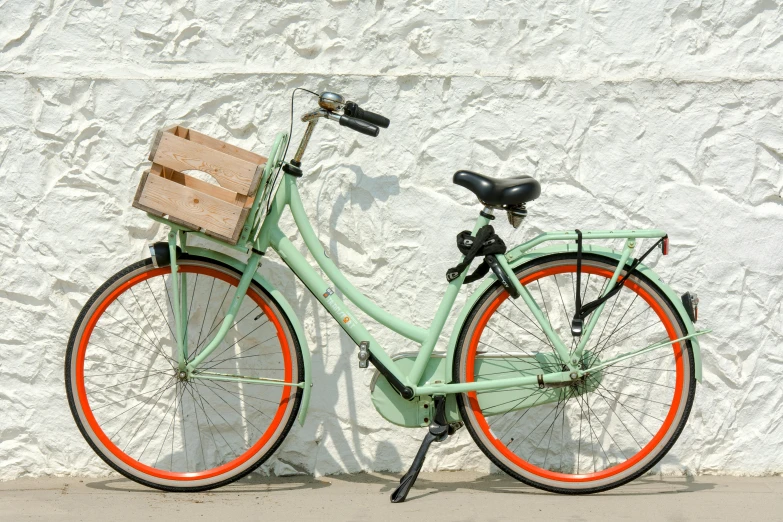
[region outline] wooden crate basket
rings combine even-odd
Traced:
[[[259,186],[267,159],[261,156],[181,126],[177,126],[157,133],[149,158],[153,163],[150,170],[144,172],[132,205],[149,213],[233,244],[237,243]],[[186,174],[187,170],[207,173],[216,181],[216,185]]]

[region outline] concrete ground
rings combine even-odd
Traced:
[[[553,495],[528,487],[504,475],[488,475],[466,472],[422,473],[405,504],[392,505],[388,496],[397,484],[396,476],[380,474],[345,475],[316,478],[303,476],[282,478],[253,477],[221,489],[199,494],[171,494],[148,489],[123,478],[93,479],[64,478],[26,479],[0,483],[0,521],[130,521],[211,520],[215,521],[296,519],[329,522],[336,520],[371,522],[386,520],[414,521],[413,517],[426,516],[428,520],[464,521],[490,520],[573,521],[612,521],[616,520],[653,521],[720,520],[769,522],[783,520],[783,477],[745,478],[707,476],[694,478],[649,477],[609,492],[585,497]]]

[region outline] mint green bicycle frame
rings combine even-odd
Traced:
[[[496,257],[560,357],[569,368],[565,371],[477,382],[450,383],[451,363],[457,337],[470,309],[496,279],[492,274],[469,298],[458,319],[447,349],[447,382],[420,382],[469,269],[448,284],[430,326],[425,329],[398,318],[374,303],[349,282],[327,255],[307,218],[294,176],[285,174],[273,196],[266,216],[261,207],[266,194],[260,194],[252,206],[247,222],[237,245],[229,245],[156,216],[149,217],[172,227],[169,236],[172,269],[173,311],[175,317],[179,367],[190,378],[303,388],[303,400],[299,420],[303,423],[307,411],[312,383],[309,353],[300,324],[284,297],[256,273],[263,255],[270,248],[275,251],[332,316],[357,345],[365,341],[373,357],[418,396],[442,395],[572,381],[628,358],[688,340],[693,348],[697,380],[701,378],[701,362],[697,337],[708,331],[696,331],[675,293],[642,264],[637,268],[663,290],[678,311],[686,327],[687,335],[646,346],[601,362],[587,369],[579,368],[582,354],[603,309],[603,304],[593,312],[573,353],[559,337],[532,296],[514,275],[514,268],[535,257],[571,250],[568,245],[533,250],[540,244],[553,241],[576,241],[576,232],[544,233]],[[203,371],[198,367],[220,344],[231,327],[248,288],[254,280],[272,294],[293,325],[302,346],[305,369],[303,381],[295,382]],[[186,274],[177,275],[176,247],[178,242],[184,252],[230,264],[242,273],[229,309],[215,337],[191,362],[187,351],[187,317]],[[335,292],[320,276],[279,227],[279,221],[287,207],[290,211],[307,249],[334,286],[357,307],[382,325],[421,346],[410,373],[404,373]],[[616,260],[617,267],[606,289],[610,289],[632,257],[638,239],[665,237],[663,230],[647,230],[583,231],[583,240],[625,239],[624,248],[618,253],[606,249],[586,247],[586,251],[596,252]],[[189,234],[206,238],[250,255],[245,263],[211,250],[186,245]],[[288,136],[278,133],[261,183],[267,191],[271,173],[282,164],[281,154]],[[473,228],[473,234],[490,221],[487,217],[479,216]]]

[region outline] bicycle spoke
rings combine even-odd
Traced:
[[[517,343],[515,343],[511,341],[507,338],[501,334],[500,334],[495,330],[488,326],[487,327],[488,329],[513,346],[518,349]],[[525,354],[531,357],[533,357],[534,356],[525,350],[522,350]],[[503,353],[507,353],[508,352],[504,352],[498,348],[495,348]],[[482,343],[485,344],[487,343]]]
[[[240,434],[233,425],[228,422],[225,418],[202,394],[200,397],[212,409],[235,433],[239,436],[240,440],[244,439],[244,435]],[[209,389],[219,398],[225,402],[225,400],[220,397],[216,392],[210,388]]]
[[[207,334],[202,342],[196,347],[196,351],[201,348],[202,345],[206,343],[208,344],[208,341],[212,332],[221,325],[225,316],[225,314],[222,320],[215,324]],[[251,310],[243,316],[240,320],[233,323],[229,328],[229,330],[236,328],[242,321],[254,312],[254,310]]]
[[[143,367],[145,368],[124,364],[112,363],[95,359],[85,358],[85,362],[92,362],[97,363],[93,366],[96,367],[105,365],[108,366],[113,366],[125,369],[134,369],[142,371],[148,371],[152,367]],[[89,368],[85,367],[85,370],[90,370],[94,367]],[[110,353],[114,353],[116,355],[120,355],[113,352],[110,351]],[[96,345],[92,346],[99,347],[101,346]]]
[[[193,289],[191,295],[189,308],[188,311],[187,319],[185,324],[188,325],[190,324],[190,319],[192,311],[194,300],[195,294],[197,287],[198,279],[199,275],[197,272],[196,277],[194,282]]]
[[[613,375],[621,377],[623,379],[628,379],[649,384],[666,388],[670,389],[674,389],[674,387],[665,385],[658,383],[637,378],[628,376],[627,375],[610,372],[602,372],[603,375]]]
[[[108,389],[111,389],[121,385],[139,381],[147,378],[151,375],[159,375],[169,373],[166,371],[160,371],[158,372],[154,372],[145,376],[116,384],[109,386],[97,389],[98,390],[91,390],[92,393],[94,393]]]
[[[547,338],[547,340],[542,339],[528,330],[509,318],[504,315],[498,310],[498,315],[499,315],[515,325],[530,335],[535,338],[543,344],[550,344]]]
[[[536,280],[541,297],[542,301],[542,305],[543,305],[545,310],[545,314],[550,325],[551,326],[552,326],[552,322],[550,317],[549,314],[548,308],[546,304],[546,300],[543,295],[543,291],[541,289],[540,280]]]
[[[214,286],[216,279],[212,278],[212,282],[210,288],[209,294],[207,298],[207,304],[199,331],[198,340],[197,338],[196,346],[200,345],[201,338],[208,314],[209,308],[210,303],[211,305],[211,299],[214,288]],[[221,304],[222,307],[222,301]]]
[[[264,326],[266,326],[266,323],[259,325],[251,331],[227,347],[221,352],[217,355],[212,357],[209,362],[213,362],[215,357],[219,357],[227,351],[234,346],[236,346],[243,340]],[[278,336],[275,334],[274,336],[266,340],[261,342],[260,344],[267,342],[273,338]],[[240,352],[235,355],[237,355],[242,352],[240,347]]]
[[[204,451],[204,447],[203,440],[201,434],[200,423],[199,419],[198,412],[196,405],[195,397],[192,392],[191,386],[188,385],[188,383],[185,383],[185,387],[188,392],[192,398],[193,404],[194,413],[196,417],[196,430],[198,434],[199,440],[199,446],[201,450],[202,459],[205,467],[207,464],[207,460]]]
[[[510,450],[512,446],[516,444],[520,444],[528,439],[537,429],[551,414],[555,410],[551,410],[544,418],[542,418],[539,422],[530,432],[524,439],[515,439],[507,446]]]
[[[202,412],[207,420],[207,422],[210,427],[210,432],[212,435],[213,441],[215,444],[216,448],[219,448],[214,438],[214,434],[212,431],[212,427],[216,427],[215,428],[227,447],[232,451],[234,455],[238,456],[241,452],[233,448],[231,444],[227,441],[223,435],[210,420],[203,403],[208,402],[205,398],[201,395],[195,387],[191,387],[198,393],[199,399],[199,405],[201,408]]]
[[[595,390],[596,393],[606,402],[609,412],[613,414],[623,426],[634,441],[638,445],[641,450],[642,444],[638,442],[638,441],[622,419],[612,408],[605,396],[599,391]],[[601,386],[599,383],[599,387]]]
[[[537,390],[532,393],[526,397],[518,401],[515,405],[515,407],[522,403],[524,401],[538,393],[539,397],[537,397],[533,404],[523,412],[511,426],[506,429],[506,430],[500,438],[501,439],[505,438],[505,435],[508,434],[511,429],[518,424],[518,423],[533,408],[544,395],[544,394],[541,390]],[[511,409],[506,412],[502,414],[498,420],[493,422],[490,427],[494,426],[500,423],[505,416],[509,413],[515,410]],[[506,404],[514,401],[508,401]]]
[[[242,394],[242,398],[253,399],[268,402],[272,404],[278,405],[279,403],[278,401],[274,401],[251,395],[244,392]],[[229,393],[239,396],[239,392],[233,392],[226,390]],[[206,385],[203,381],[199,382],[200,381],[194,381],[198,384],[202,384],[206,386]]]
[[[549,434],[551,430],[558,418],[561,405],[562,405],[564,401],[561,397],[556,404],[554,410],[555,414],[553,420],[547,428],[539,441],[534,445],[533,449],[527,459],[529,462],[531,459],[533,454],[539,447],[544,438]],[[549,444],[547,446],[547,455],[548,457]],[[549,443],[551,444],[551,437],[550,435]],[[546,463],[546,458],[545,456],[544,467]]]
[[[564,313],[564,317],[568,317],[569,316],[562,293],[560,289],[560,286],[557,280],[557,274],[553,274],[555,285],[558,291],[558,294],[560,298]]]
[[[155,338],[158,346],[162,346],[162,342],[156,333],[154,328],[151,323],[146,313],[139,302],[132,287],[129,290],[133,297],[135,303],[140,312],[141,312],[145,322],[146,322],[150,329],[150,330]]]
[[[216,364],[221,363],[228,361],[234,361],[240,359],[245,359],[250,358],[261,357],[271,355],[275,355],[279,352],[269,352],[265,353],[235,357],[231,357],[223,359],[219,361],[214,361],[215,365]],[[203,369],[209,369],[212,367],[207,367]]]
[[[163,310],[159,302],[157,297],[153,291],[149,283],[149,280],[145,280],[146,285],[148,288],[156,303],[158,310],[160,311],[161,317],[163,317],[171,334],[172,339],[177,338],[168,320],[167,314]]]
[[[171,402],[164,413],[161,417],[160,421],[156,427],[152,435],[148,438],[147,443],[143,449],[139,456],[136,460],[140,462],[143,456],[152,441],[166,418],[171,408],[174,404],[174,401]],[[176,390],[175,395],[176,397]]]
[[[140,365],[145,366],[145,363],[128,357],[122,354],[113,351],[101,345],[96,344],[92,343],[91,347],[99,348],[108,352],[112,354]],[[151,365],[146,368],[152,369]],[[116,364],[115,364],[115,366],[121,366]],[[110,364],[109,362],[105,364]],[[104,361],[99,361],[102,362]]]
[[[124,452],[127,452],[127,448],[129,447],[133,440],[140,430],[145,424],[150,415],[159,402],[165,392],[172,386],[170,385],[158,395],[158,397],[154,404],[150,407],[146,415],[142,421],[138,426],[128,442],[123,449]]]
[[[531,319],[512,299],[511,303],[524,317],[538,328],[544,336],[543,340],[537,337],[538,339],[547,344],[551,347],[554,348],[542,327],[538,322]]]
[[[661,423],[665,422],[664,420],[653,416],[638,409],[630,406],[626,406],[623,402],[619,401],[612,391],[608,390],[606,387],[599,383],[598,382],[598,387],[603,390],[615,400],[615,403],[619,405],[626,410],[627,413],[633,418],[652,436],[654,435],[641,421],[627,410],[630,409],[645,416],[653,419]],[[596,390],[599,395],[602,395],[600,391]]]
[[[271,420],[273,419],[266,413],[253,406],[249,403],[245,403],[245,405],[253,409],[262,415],[266,417]],[[219,388],[228,393],[234,395],[239,395],[232,392],[226,388],[218,381],[213,381]],[[274,402],[272,401],[266,401],[269,402]],[[276,404],[278,403],[273,403]]]
[[[593,428],[590,413],[589,403],[587,407],[588,409],[588,423],[590,431],[591,441],[591,447],[594,435],[608,464],[612,463],[605,450]],[[611,435],[607,430],[606,432],[610,437],[617,447],[617,444],[614,439]],[[581,404],[578,397],[577,402],[583,411],[582,403]],[[594,455],[594,449],[593,452],[593,463],[595,466]],[[583,395],[582,402],[583,402],[587,399]],[[618,445],[618,448],[622,454],[622,450]],[[601,425],[600,419],[596,419]],[[577,473],[579,470],[577,467]]]
[[[160,350],[148,350],[145,346],[141,345],[119,335],[112,332],[101,327],[96,325],[95,328],[108,333],[126,341],[147,351],[154,354],[158,354],[163,356],[165,360],[169,361],[169,364],[173,370],[174,366],[170,362],[174,360],[159,351]]]
[[[209,361],[210,365],[203,367],[202,370],[207,370],[213,368],[217,365],[223,362],[234,360],[242,358],[240,355],[256,347],[260,346],[269,341],[278,337],[277,332],[273,336],[260,342],[245,349],[241,349],[232,357],[228,357],[217,361],[212,358]],[[247,335],[241,339],[233,344],[237,344],[247,336]],[[214,357],[220,357],[226,350]],[[266,325],[259,325],[257,329]],[[230,348],[231,346],[227,347]]]
[[[622,450],[622,448],[616,441],[608,429],[600,420],[601,419],[596,419],[602,427],[604,431],[609,437],[618,449],[623,457],[626,461],[628,458]],[[582,412],[584,412],[582,404],[577,401]],[[581,441],[581,429],[580,430],[580,443]],[[630,435],[630,430],[629,433]],[[580,426],[581,427],[581,423]]]
[[[155,394],[153,397],[149,398],[145,401],[140,403],[126,411],[131,411],[129,410],[140,406],[140,407],[116,432],[115,430],[114,434],[109,438],[114,439],[135,416],[142,410],[144,405],[148,404],[151,399],[155,397]],[[161,393],[165,393],[166,389],[166,385],[162,386],[165,388]],[[112,419],[111,419],[105,423],[108,424]]]
[[[119,304],[129,317],[133,320],[134,324],[138,327],[140,335],[144,337],[156,350],[160,351],[160,346],[155,343],[144,331],[140,324],[136,319],[127,309],[119,297],[114,301]],[[103,312],[110,317],[115,318],[107,311]],[[161,351],[160,354],[165,356]]]
[[[593,357],[589,364],[590,364],[600,356],[607,348],[612,347],[626,339],[642,331],[636,332],[612,345],[608,345],[609,342],[615,334],[630,324],[642,314],[648,311],[650,309],[645,309],[626,323],[621,325],[622,321],[630,310],[638,295],[637,295],[621,317],[617,325],[607,337],[604,341],[604,344],[600,346],[596,345]],[[653,323],[654,325],[658,323]]]
[[[166,440],[168,439],[168,435],[169,431],[172,431],[172,449],[173,447],[173,442],[174,434],[173,427],[176,416],[178,409],[179,404],[177,399],[179,392],[179,381],[175,381],[175,392],[171,403],[176,407],[172,415],[172,420],[170,424],[165,433],[165,435],[153,466],[157,467],[163,448],[166,446]],[[172,466],[168,469],[172,470]],[[173,448],[172,451],[173,454]]]
[[[148,395],[151,393],[156,393],[160,388],[151,391],[147,391],[128,397],[124,397],[121,399],[96,407],[91,408],[93,413],[106,407],[135,398]]]

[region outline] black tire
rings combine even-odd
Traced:
[[[516,479],[526,484],[546,491],[563,494],[592,494],[612,489],[632,481],[646,473],[661,460],[676,442],[688,419],[694,399],[696,385],[692,346],[687,340],[682,355],[685,363],[683,381],[689,389],[680,396],[685,401],[679,406],[676,424],[665,432],[665,444],[656,446],[654,454],[641,461],[643,465],[636,467],[614,480],[603,480],[599,485],[581,484],[577,487],[572,484],[543,480],[512,462],[489,443],[471,410],[467,394],[457,394],[457,402],[462,419],[475,442],[486,456],[499,468]],[[456,345],[452,371],[454,382],[464,382],[465,369],[463,368],[465,355],[479,316],[487,310],[490,302],[506,292],[498,282],[489,288],[476,303],[464,324]],[[681,317],[666,295],[652,281],[640,274],[635,274],[628,280],[640,285],[655,297],[682,335],[687,331]],[[537,258],[515,269],[515,273],[520,280],[542,269],[543,265],[554,266],[575,263],[575,253],[563,253]],[[601,266],[613,272],[617,265],[616,260],[602,256],[586,253],[583,257],[583,264]]]
[[[121,465],[96,443],[93,432],[86,426],[77,403],[73,373],[74,353],[86,318],[93,313],[96,303],[119,281],[134,273],[153,269],[152,260],[148,258],[128,266],[110,277],[90,298],[81,311],[72,329],[67,348],[64,369],[66,391],[71,412],[80,431],[89,445],[103,461],[113,469],[127,478],[148,487],[171,492],[195,492],[208,490],[224,486],[242,478],[255,470],[270,458],[285,439],[297,417],[302,397],[302,388],[297,388],[291,405],[287,407],[286,418],[283,429],[278,431],[275,440],[265,445],[262,455],[254,454],[250,464],[223,476],[218,476],[205,483],[197,481],[197,485],[178,486],[165,481],[161,482],[147,479],[137,473],[130,472],[127,466]],[[289,319],[271,294],[259,285],[252,283],[251,288],[263,297],[275,314],[286,334],[295,356],[291,362],[297,373],[295,382],[302,382],[304,378],[304,364],[300,344],[295,331]],[[224,263],[202,257],[182,254],[178,260],[181,265],[192,263],[209,266],[229,274],[238,279],[243,275],[232,267]]]

